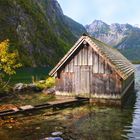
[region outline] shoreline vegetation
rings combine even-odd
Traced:
[[[131,61],[133,65],[134,64],[140,64],[140,60],[138,61]]]
[[[38,81],[34,79],[30,84],[20,83],[14,84],[9,86],[7,91],[1,92],[0,93],[0,106],[1,104],[0,111],[2,111],[5,107],[7,108],[11,107],[11,104],[13,108],[13,106],[26,105],[31,104],[31,105],[44,103],[48,101],[54,100],[55,99],[54,92],[55,79],[53,77],[49,77],[44,80],[40,80]]]
[[[37,81],[46,79],[48,76],[48,74],[51,69],[50,67],[38,67],[34,68],[30,67],[23,67],[17,70],[15,75],[12,76],[10,81],[10,85],[13,85],[19,83],[24,83],[28,84],[33,82],[35,80]],[[5,79],[6,80],[9,78],[6,76]]]

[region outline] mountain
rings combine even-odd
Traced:
[[[119,50],[121,52],[130,60],[135,62],[140,61],[140,28],[133,26],[129,24],[120,24],[116,23],[109,25],[104,22],[100,20],[95,20],[90,24],[85,26],[86,29],[88,33],[92,36],[93,36],[106,43],[109,45],[113,46]]]
[[[20,55],[20,59],[22,63],[26,66],[44,66],[49,65],[54,66],[59,60],[69,49],[72,45],[83,32],[86,32],[85,28],[80,24],[76,22],[70,18],[64,15],[62,10],[59,4],[56,0],[0,0],[0,41],[6,39],[10,39],[12,49],[18,49]]]

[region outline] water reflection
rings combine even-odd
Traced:
[[[60,131],[64,134],[62,136],[64,140],[122,140],[140,140],[140,65],[136,65],[136,84],[135,90],[136,88],[136,93],[132,93],[131,93],[127,103],[122,109],[113,107],[99,106],[93,106],[88,105],[76,107],[68,108],[53,113],[57,114],[53,114],[47,110],[43,110],[30,116],[26,115],[21,116],[17,116],[17,118],[14,118],[16,123],[12,125],[8,123],[4,124],[2,128],[0,128],[0,139],[15,140],[38,140],[46,137],[50,137],[52,132]]]
[[[137,93],[136,103],[134,107],[135,109],[133,115],[133,120],[131,126],[127,126],[125,130],[125,131],[129,132],[127,134],[127,138],[130,140],[140,140],[140,92]]]
[[[103,108],[97,107],[92,107],[88,109],[88,111],[87,115],[81,118],[73,124],[73,128],[76,133],[80,132],[80,136],[81,136],[86,140],[90,139],[91,140],[104,140],[119,140],[123,139],[130,140],[140,140],[140,65],[137,65],[136,68],[136,78],[135,83],[136,81],[135,87],[135,91],[130,91],[131,93],[126,103],[123,107],[122,110],[118,108],[113,108],[101,107]]]
[[[135,84],[135,88],[137,93],[136,94],[136,101],[134,107],[134,111],[132,115],[133,119],[132,123],[130,125],[126,126],[125,127],[124,131],[127,132],[125,136],[124,134],[123,137],[128,139],[131,140],[140,140],[140,65],[136,65],[136,69]]]

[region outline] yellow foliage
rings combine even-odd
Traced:
[[[12,75],[16,73],[16,72],[15,70],[20,67],[22,66],[18,61],[18,52],[16,51],[10,52],[9,49],[9,41],[8,39],[0,43],[0,70],[1,74],[6,73],[4,74]]]

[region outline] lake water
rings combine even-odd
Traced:
[[[57,131],[61,131],[63,134],[60,136],[65,140],[140,140],[140,65],[136,65],[136,78],[135,90],[137,91],[131,93],[132,96],[129,99],[126,105],[122,108],[111,107],[101,106],[96,106],[86,105],[77,107],[73,107],[62,110],[52,112],[52,111],[45,110],[39,111],[33,114],[25,114],[17,116],[12,118],[13,122],[8,121],[4,123],[0,129],[0,139],[3,140],[39,140],[43,138],[50,137],[52,136],[51,133]]]
[[[16,75],[12,76],[11,83],[12,84],[19,83],[23,82],[21,83],[28,83],[32,82],[32,79],[35,78],[36,80],[45,79],[48,75],[48,74],[51,69],[52,68],[46,67],[38,67],[36,68],[22,68],[17,70]]]

